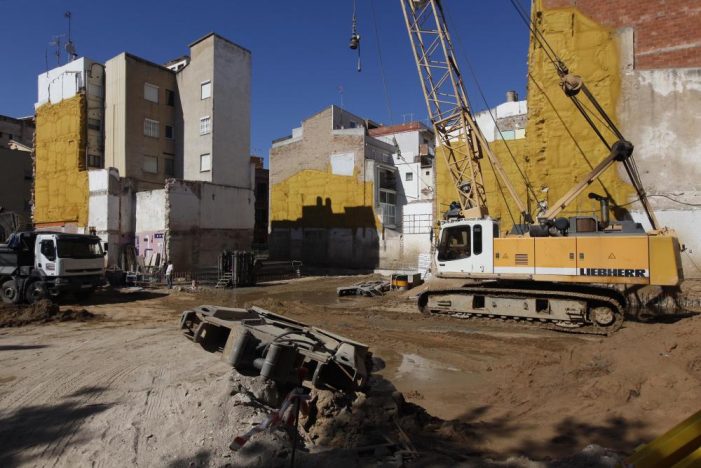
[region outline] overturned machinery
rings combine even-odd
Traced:
[[[321,329],[309,326],[257,307],[246,309],[204,305],[184,312],[181,317],[181,328],[186,336],[211,352],[221,351],[224,359],[243,375],[260,375],[283,386],[310,385],[321,389],[351,391],[364,387],[371,370],[371,355],[367,346]]]

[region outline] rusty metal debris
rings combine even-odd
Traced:
[[[365,386],[371,370],[371,354],[368,350],[368,346],[324,330],[295,321],[257,307],[245,309],[204,305],[184,312],[181,317],[181,326],[186,336],[210,351],[221,351],[224,359],[243,375],[260,375],[281,385],[300,385],[300,368],[304,383],[322,389],[349,391],[357,390]]]
[[[384,295],[384,293],[390,290],[390,282],[386,281],[370,281],[368,282],[362,282],[349,286],[341,287],[337,288],[337,295],[339,296],[360,295],[368,297],[372,297]]]

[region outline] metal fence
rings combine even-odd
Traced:
[[[402,220],[403,230],[404,234],[428,234],[431,232],[432,224],[432,215],[428,214],[404,214]]]

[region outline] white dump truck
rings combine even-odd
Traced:
[[[0,295],[4,303],[18,303],[24,301],[32,303],[43,298],[56,297],[71,292],[80,298],[90,295],[96,288],[104,283],[104,253],[100,238],[94,235],[74,234],[40,231],[14,232],[4,244],[0,244]]]

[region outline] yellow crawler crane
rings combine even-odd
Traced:
[[[580,78],[572,74],[535,29],[530,30],[544,46],[560,77],[563,90],[592,127],[610,153],[583,179],[534,222],[481,132],[471,111],[440,0],[400,0],[429,114],[453,181],[457,202],[441,226],[433,265],[436,277],[470,280],[460,288],[428,290],[419,296],[419,308],[424,313],[447,314],[460,317],[483,316],[543,322],[543,326],[571,332],[609,334],[617,330],[623,322],[626,300],[619,287],[637,285],[678,286],[683,279],[679,243],[673,231],[659,226],[647,199],[633,159],[633,145],[625,139]],[[590,192],[589,197],[601,201],[601,219],[591,216],[557,217],[564,208],[616,162],[624,165],[652,227],[648,233],[634,221],[610,221],[607,199]],[[490,219],[480,164],[485,155],[500,181],[518,206],[523,220],[509,235],[501,238],[498,220]],[[609,143],[591,118],[604,121],[618,139]],[[597,113],[593,116],[581,100],[582,96]]]

